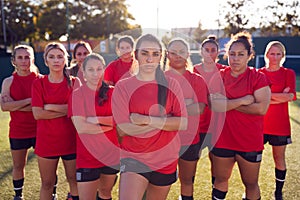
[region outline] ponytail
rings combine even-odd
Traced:
[[[162,115],[163,113],[163,109],[161,108],[165,108],[166,104],[168,89],[168,83],[163,71],[162,70],[159,65],[156,69],[155,78],[157,82],[158,86],[158,103],[160,106],[160,111]]]
[[[102,106],[104,102],[108,100],[108,98],[107,93],[109,89],[109,85],[103,81],[102,80],[102,84],[99,90],[99,96],[98,105]]]

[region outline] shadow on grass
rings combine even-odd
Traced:
[[[10,176],[12,172],[12,166],[9,168],[0,175],[0,183],[8,176]],[[27,164],[28,163],[32,161],[35,156],[34,152],[28,152]]]
[[[290,119],[299,125],[300,125],[300,121],[290,116]]]

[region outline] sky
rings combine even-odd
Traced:
[[[217,21],[222,8],[220,5],[226,4],[227,0],[126,0],[126,4],[128,5],[128,10],[136,19],[132,24],[138,24],[142,25],[142,28],[156,28],[169,30],[172,28],[176,28],[197,27],[200,20],[202,24],[202,28],[207,29],[217,29],[218,25]],[[264,6],[269,2],[275,2],[272,0],[254,0],[253,8],[251,5],[251,9]],[[237,0],[231,0],[233,2]]]

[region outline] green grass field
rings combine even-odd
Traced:
[[[285,200],[296,200],[300,199],[300,116],[300,100],[290,103],[290,111],[292,130],[292,137],[293,143],[287,147],[286,157],[288,171],[284,190],[284,196]],[[14,194],[12,184],[12,179],[11,174],[12,164],[9,146],[8,135],[8,130],[9,114],[0,111],[0,153],[1,157],[0,162],[0,200],[7,200],[12,199]],[[271,200],[274,189],[274,166],[271,153],[271,149],[269,145],[266,145],[264,150],[259,182],[261,190],[261,198],[267,200]],[[211,200],[210,169],[206,150],[204,151],[198,165],[197,173],[195,181],[195,187],[194,198],[197,200]],[[24,196],[26,200],[37,200],[39,197],[40,180],[36,157],[31,149],[29,156],[28,163],[26,167],[26,176],[25,181]],[[244,190],[236,165],[230,180],[229,191],[227,195],[227,200],[234,200],[241,199]],[[60,199],[64,199],[68,191],[68,187],[66,183],[64,171],[60,161],[59,168],[58,195]],[[178,180],[171,188],[168,198],[170,200],[177,200],[180,193],[179,182]],[[113,199],[117,199],[118,189],[116,185],[113,192]],[[298,92],[298,99],[300,99],[300,93]],[[298,82],[297,87],[299,92],[299,84]]]

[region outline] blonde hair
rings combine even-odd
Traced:
[[[286,57],[286,51],[285,47],[281,42],[277,41],[271,41],[271,43],[270,41],[266,47],[264,55],[264,59],[267,67],[269,64],[269,58],[268,60],[267,55],[271,47],[274,47],[272,46],[279,48],[281,50],[282,54],[282,58],[280,62],[281,67],[285,61]]]

